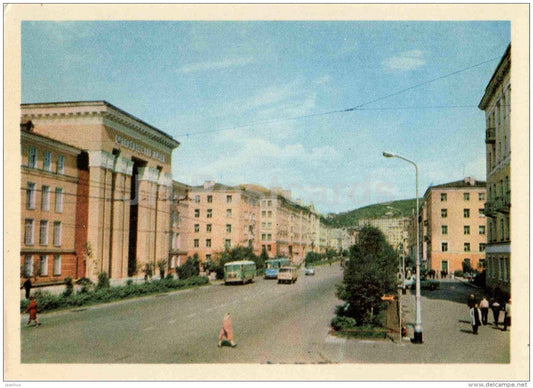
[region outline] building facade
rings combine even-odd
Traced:
[[[357,225],[359,228],[367,225],[375,227],[383,232],[389,244],[396,250],[400,249],[402,252],[404,246],[406,243],[406,237],[408,229],[409,219],[408,217],[386,216],[379,218],[357,220]]]
[[[86,276],[95,279],[99,273],[105,272],[113,279],[141,276],[145,266],[155,266],[158,261],[167,261],[169,253],[170,198],[172,193],[171,153],[180,144],[163,132],[110,104],[104,101],[26,104],[21,105],[22,114],[21,123],[32,121],[34,133],[82,150],[82,157],[78,159],[78,170],[83,171],[88,183],[85,187],[86,191],[80,197],[86,198],[87,220],[83,225],[74,224],[87,234],[82,257],[76,258],[85,262]]]
[[[173,188],[170,208],[169,245],[169,257],[167,267],[169,269],[169,273],[174,273],[177,267],[178,267],[186,261],[188,253],[188,241],[184,236],[187,223],[187,218],[189,213],[190,199],[189,193],[190,191],[190,186],[179,182],[173,181]]]
[[[485,208],[485,213],[488,218],[487,271],[486,278],[487,286],[494,290],[498,289],[510,294],[511,274],[511,238],[510,223],[511,201],[510,171],[511,165],[510,133],[511,93],[511,81],[510,77],[511,61],[511,45],[506,51],[486,88],[485,93],[478,107],[485,112],[486,127],[485,131],[487,187],[488,196]]]
[[[480,271],[485,267],[485,252],[487,240],[486,221],[484,210],[486,199],[486,182],[476,182],[473,178],[467,178],[463,180],[429,187],[425,193],[422,201],[420,215],[421,220],[420,231],[421,257],[427,269],[431,269],[439,273],[443,271],[450,274],[457,270],[463,270],[463,263],[468,263],[472,269]]]

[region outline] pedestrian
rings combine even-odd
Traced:
[[[222,327],[219,334],[218,343],[218,347],[222,347],[222,342],[223,340],[227,340],[231,343],[231,347],[235,347],[238,345],[234,343],[233,338],[233,331],[231,317],[230,313],[229,312],[225,314],[225,315],[222,322]]]
[[[504,324],[503,331],[507,331],[507,327],[510,326],[511,326],[511,299],[509,299],[505,306],[505,311]]]
[[[477,302],[470,310],[471,323],[472,325],[473,330],[473,334],[477,335],[478,333],[478,329],[481,324],[481,313],[478,307],[478,306]]]
[[[497,328],[499,323],[499,318],[501,307],[497,300],[495,299],[492,300],[491,308],[493,313],[494,323]]]
[[[468,306],[470,309],[473,308],[476,303],[475,299],[475,295],[474,294],[470,294],[467,302]]]
[[[34,297],[30,295],[30,302],[26,310],[25,309],[25,313],[29,313],[29,319],[27,325],[28,327],[33,319],[35,322],[35,327],[37,327],[41,324],[38,323],[37,314],[38,309],[37,304]]]
[[[488,318],[489,304],[489,303],[486,296],[483,296],[483,297],[480,303],[480,307],[482,318],[482,323],[484,326],[487,325]]]
[[[24,283],[22,288],[26,289],[25,290],[25,298],[28,299],[29,299],[30,295],[30,291],[32,287],[31,279],[28,277]]]

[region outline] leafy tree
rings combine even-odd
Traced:
[[[264,261],[259,257],[254,254],[252,249],[248,247],[238,246],[237,247],[220,252],[215,255],[216,264],[215,269],[218,279],[222,279],[224,276],[224,265],[229,262],[233,261],[248,260],[254,261],[256,263],[256,267],[260,269],[264,267]]]
[[[305,259],[305,264],[306,266],[311,265],[314,263],[318,262],[322,259],[323,255],[320,254],[315,252],[308,252]]]
[[[358,325],[373,323],[371,317],[376,317],[379,311],[384,305],[381,298],[384,294],[394,292],[396,288],[396,274],[397,254],[393,248],[388,244],[384,235],[378,228],[366,226],[361,229],[356,242],[350,249],[350,259],[344,273],[343,283],[337,286],[337,296],[347,302],[346,316],[354,318]]]
[[[158,261],[157,263],[160,274],[160,279],[164,279],[165,278],[165,274],[167,262],[164,258],[163,260]]]
[[[189,256],[186,262],[181,266],[176,268],[176,271],[180,279],[186,279],[195,276],[199,276],[199,267],[200,261],[199,256],[196,252],[192,257]]]
[[[473,268],[471,266],[470,261],[464,260],[463,259],[462,266],[463,273],[473,273]]]
[[[73,292],[73,282],[71,277],[69,276],[65,278],[65,289],[63,292],[63,296],[67,297],[71,295]]]

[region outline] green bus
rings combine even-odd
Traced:
[[[244,284],[248,282],[253,282],[254,277],[256,273],[256,264],[252,261],[243,260],[237,261],[229,262],[224,265],[224,278],[225,284],[237,283]]]
[[[279,268],[285,266],[290,266],[292,261],[288,258],[276,258],[274,259],[270,259],[265,261],[265,279],[277,279],[278,275]]]

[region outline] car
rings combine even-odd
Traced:
[[[420,282],[420,288],[422,289],[435,290],[439,288],[440,286],[440,282],[434,280],[426,279],[421,279]],[[405,283],[406,288],[413,289],[417,288],[416,287],[416,275],[412,275],[412,276],[406,278]]]
[[[310,276],[315,275],[315,268],[313,267],[306,267],[305,270],[305,275],[306,275]]]

